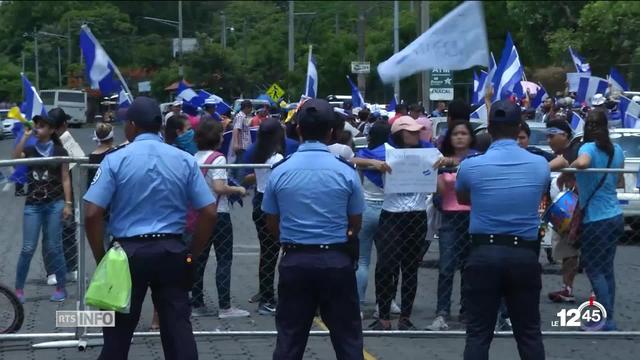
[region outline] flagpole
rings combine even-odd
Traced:
[[[306,82],[305,87],[305,96],[309,97],[309,92],[308,94],[309,89],[309,65],[308,65],[307,70]],[[308,64],[310,63],[312,58],[312,45],[309,45],[308,62]]]
[[[125,90],[128,98],[131,103],[133,102],[133,98],[131,93],[126,82],[122,76],[118,68],[113,62],[110,57],[108,57],[110,65],[111,64],[113,68],[113,69]],[[85,30],[87,34],[95,44],[101,46],[98,40],[95,38],[87,24],[84,24],[80,27]]]

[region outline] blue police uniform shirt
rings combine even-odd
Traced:
[[[137,136],[133,142],[122,149],[107,155],[101,164],[84,199],[102,208],[110,207],[109,232],[115,237],[129,237],[152,233],[170,233],[179,234],[184,233],[186,224],[186,215],[189,204],[197,210],[216,202],[202,174],[194,157],[183,151],[162,142],[157,134],[144,133]]]
[[[281,243],[314,244],[324,244],[343,243],[347,241],[348,216],[362,214],[364,207],[364,198],[359,176],[355,169],[337,158],[329,152],[327,146],[319,142],[305,142],[299,146],[298,150],[273,170],[267,183],[261,209],[266,213],[280,216],[280,239]]]
[[[617,196],[616,187],[618,180],[618,174],[608,174],[601,188],[594,194],[589,203],[583,222],[588,223],[596,221],[608,219],[623,214]],[[594,192],[597,185],[602,179],[603,173],[594,174],[592,173],[578,172],[576,176],[577,185],[579,189],[579,204],[585,205],[588,197]],[[598,149],[594,142],[589,142],[582,145],[577,155],[588,154],[591,159],[590,168],[606,168],[607,166],[609,157],[606,153]],[[618,144],[614,144],[614,153],[610,168],[624,168],[624,156],[622,148]]]
[[[520,236],[527,240],[537,240],[540,221],[538,213],[540,201],[550,181],[550,172],[548,163],[543,157],[533,154],[519,147],[515,140],[500,140],[492,143],[485,154],[465,159],[460,165],[456,182],[456,192],[470,192],[471,206],[469,233],[474,234],[495,234]]]

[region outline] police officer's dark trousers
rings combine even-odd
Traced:
[[[131,305],[129,314],[116,313],[115,327],[103,328],[104,345],[99,359],[110,360],[127,359],[131,341],[132,335],[138,323],[142,305],[148,287],[151,287],[152,298],[159,315],[161,337],[165,359],[170,360],[175,359],[186,360],[197,359],[198,354],[190,320],[190,308],[188,294],[190,287],[189,280],[189,268],[186,261],[187,248],[179,239],[155,240],[137,240],[123,241],[122,245],[128,256],[132,283]]]
[[[276,346],[273,357],[274,360],[297,360],[302,359],[316,311],[319,307],[323,321],[329,329],[332,343],[338,360],[358,360],[363,359],[362,325],[359,313],[359,304],[353,260],[346,253],[336,250],[319,250],[285,251],[280,261],[279,270],[278,297],[276,324],[278,334]]]
[[[541,286],[541,270],[537,253],[530,249],[491,245],[474,246],[465,266],[464,275],[465,279],[464,288],[468,318],[466,344],[464,355],[465,360],[487,360],[492,339],[501,300],[504,296],[511,319],[520,357],[525,360],[541,360],[545,358],[540,325],[539,303]]]

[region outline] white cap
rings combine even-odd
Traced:
[[[206,99],[205,98],[204,105],[215,105],[219,103],[220,101],[217,99],[211,97]]]
[[[182,106],[182,100],[175,100],[172,104],[172,106]]]
[[[632,97],[632,101],[637,102],[635,103],[640,103],[640,96],[636,95]]]
[[[606,100],[604,96],[603,95],[598,93],[593,96],[591,100],[591,104],[592,106],[596,106],[603,105],[604,104]]]

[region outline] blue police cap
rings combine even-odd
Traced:
[[[309,121],[326,121],[329,123],[333,123],[336,118],[333,108],[327,100],[314,98],[306,101],[300,108],[297,112],[298,121],[299,123]]]
[[[510,101],[506,100],[502,100],[494,103],[490,106],[489,122],[508,124],[518,124],[521,120],[521,111],[520,107]]]
[[[126,114],[126,119],[133,122],[137,125],[144,126],[162,125],[162,117],[159,105],[156,100],[148,97],[137,97],[129,107]]]

